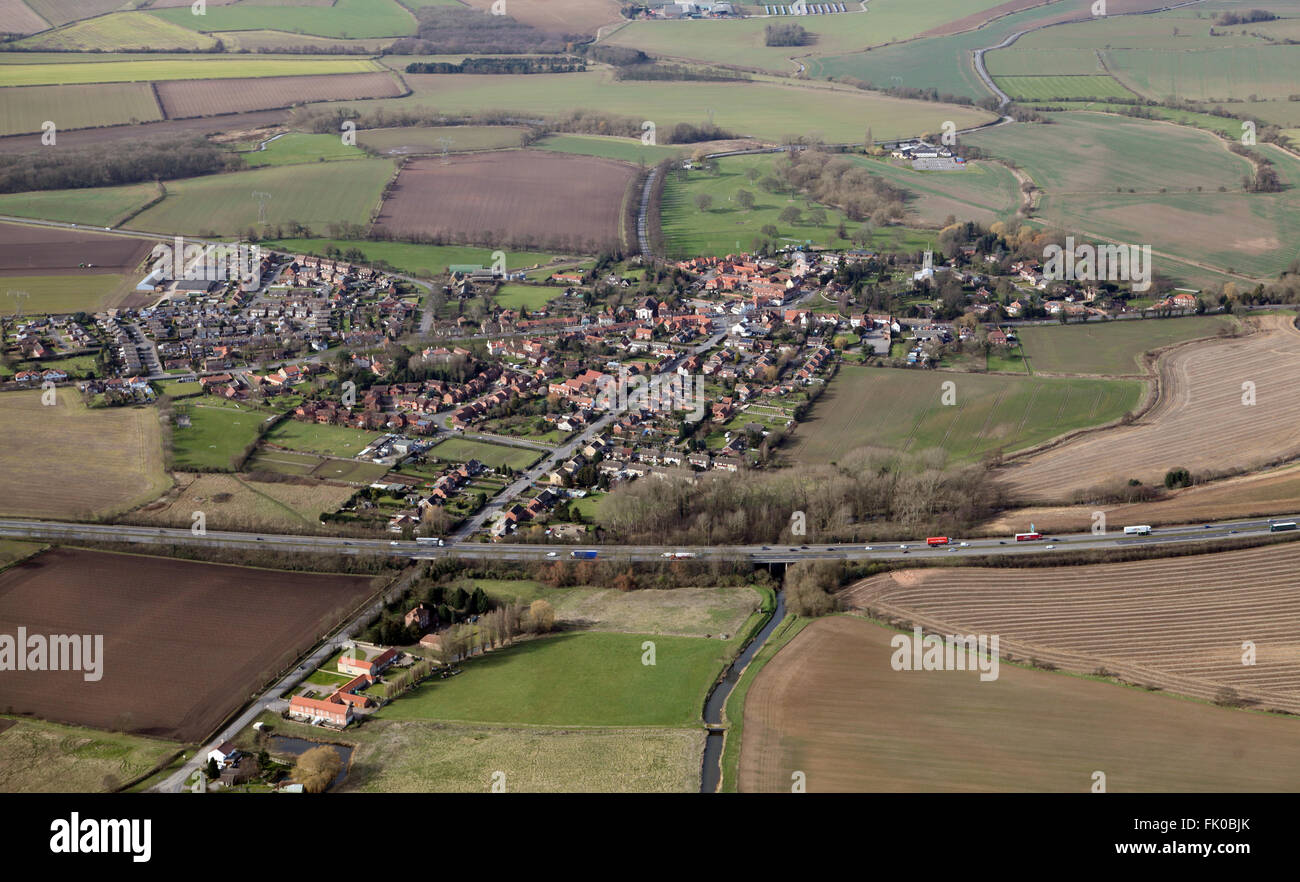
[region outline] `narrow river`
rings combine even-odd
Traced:
[[[723,711],[728,698],[745,669],[773,632],[785,617],[784,591],[776,591],[776,608],[770,619],[740,653],[716,684],[706,700],[704,718],[706,726],[720,726],[723,721]],[[721,780],[721,759],[725,733],[721,728],[710,729],[707,734],[702,766],[701,793],[717,793]]]

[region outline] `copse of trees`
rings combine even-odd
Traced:
[[[570,56],[556,57],[465,58],[461,63],[443,62],[411,62],[405,69],[405,73],[422,74],[526,74],[581,72],[587,69],[584,61]]]
[[[493,53],[512,54],[536,53],[547,54],[571,51],[573,46],[587,39],[587,35],[572,33],[550,33],[523,23],[507,15],[485,15],[482,10],[442,6],[425,6],[417,11],[417,36],[396,41],[388,51],[394,54],[489,54]]]
[[[812,42],[811,35],[801,26],[795,23],[776,23],[765,26],[765,45],[771,47],[802,46]]]
[[[39,150],[29,153],[0,155],[0,189],[3,193],[112,186],[156,180],[168,180],[211,174],[237,167],[243,162],[226,150],[200,137],[156,141],[148,140],[113,142],[92,148],[47,150]]]

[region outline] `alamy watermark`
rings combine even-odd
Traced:
[[[103,677],[103,635],[29,634],[25,626],[19,626],[16,635],[0,634],[0,672],[12,672],[81,671],[86,682],[97,682]]]
[[[262,252],[260,245],[218,243],[188,242],[182,237],[175,237],[172,244],[161,243],[153,248],[152,274],[160,280],[217,281],[236,280],[251,288],[260,288]]]
[[[698,375],[684,377],[675,373],[650,377],[641,374],[633,375],[624,369],[618,377],[606,376],[597,381],[595,403],[596,409],[617,410],[646,409],[654,412],[689,411],[684,420],[691,423],[701,421],[705,412],[705,400],[702,377]]]
[[[1076,246],[1074,236],[1066,236],[1065,247],[1051,243],[1044,250],[1044,262],[1043,275],[1046,279],[1058,281],[1129,281],[1135,292],[1143,292],[1151,286],[1152,278],[1151,245],[1104,244],[1095,246],[1084,243]]]
[[[912,635],[898,634],[891,637],[890,646],[896,650],[891,657],[891,667],[897,671],[936,671],[979,670],[979,680],[985,682],[998,680],[1000,660],[999,649],[1000,639],[998,635],[924,635],[920,627],[914,627]]]

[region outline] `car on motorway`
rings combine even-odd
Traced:
[[[552,551],[547,553],[546,557],[550,558],[554,558],[558,556],[557,552]]]
[[[1051,550],[1057,547],[1053,544],[1049,544],[1045,546],[1044,547],[1045,550]]]
[[[864,547],[864,550],[869,551],[874,551],[873,546],[868,545]]]
[[[969,543],[964,541],[959,543],[959,547],[969,547]]]
[[[394,540],[390,541],[390,546],[397,546],[400,544],[398,540]]]
[[[900,544],[899,548],[904,550],[909,548],[910,547],[906,544]]]

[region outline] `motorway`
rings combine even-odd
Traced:
[[[814,560],[868,561],[888,560],[925,562],[932,559],[1027,554],[1048,555],[1090,551],[1111,551],[1189,543],[1219,544],[1225,541],[1270,535],[1270,519],[1250,519],[1158,528],[1146,537],[1123,535],[1122,528],[1105,533],[1044,534],[1043,540],[1016,543],[1013,537],[960,540],[955,537],[947,547],[928,548],[924,539],[859,544],[741,545],[710,546],[592,545],[602,557],[633,561],[650,561],[681,553],[698,559],[743,560],[758,565]],[[105,524],[88,524],[12,518],[0,520],[0,537],[60,542],[93,541],[162,546],[177,545],[209,545],[220,548],[339,554],[379,554],[405,559],[432,559],[449,556],[523,561],[566,558],[574,546],[547,544],[484,543],[452,540],[444,547],[416,541],[221,531],[210,530],[198,536],[186,528],[163,528]],[[1300,520],[1298,515],[1272,518],[1276,521]]]

